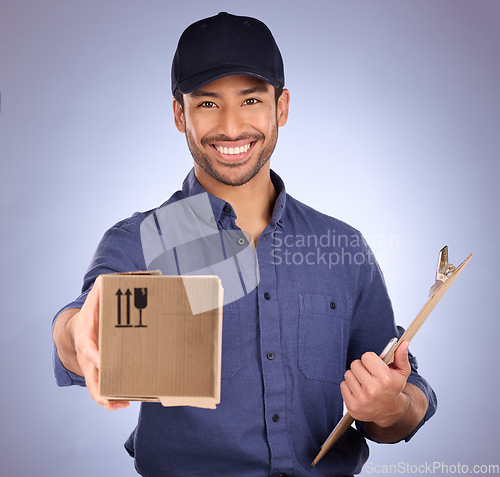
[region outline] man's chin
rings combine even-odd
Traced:
[[[252,180],[258,173],[260,169],[258,170],[254,170],[244,175],[220,177],[219,181],[225,184],[236,187],[242,186],[246,184]]]
[[[230,175],[220,174],[216,171],[213,173],[208,172],[212,178],[223,184],[230,186],[237,187],[242,186],[248,182],[255,177],[256,173],[249,174],[243,175]]]
[[[207,161],[202,161],[196,160],[197,165],[208,175],[213,179],[225,185],[236,187],[244,185],[254,178],[259,172],[264,164],[255,164],[249,168],[248,161],[240,163],[233,163],[225,164],[218,160],[218,167],[216,168],[210,163]]]

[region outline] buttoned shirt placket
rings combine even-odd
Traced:
[[[278,304],[278,289],[276,264],[272,252],[274,245],[274,231],[278,225],[272,221],[265,230],[259,239],[256,247],[260,273],[260,280],[258,288],[258,315],[260,335],[260,352],[264,389],[264,399],[266,430],[270,450],[272,475],[283,475],[288,472],[293,474],[293,451],[289,436],[289,426],[291,426],[287,410],[287,387],[281,342],[281,325],[280,310]]]

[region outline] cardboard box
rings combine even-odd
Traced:
[[[223,290],[218,276],[164,276],[152,275],[149,271],[127,274],[113,274],[101,276],[99,339],[100,360],[99,389],[101,395],[111,400],[159,401],[165,406],[178,406],[185,405],[214,409],[220,401]]]

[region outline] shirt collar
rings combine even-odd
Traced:
[[[269,226],[274,230],[278,226],[282,229],[282,217],[285,209],[286,203],[286,192],[284,183],[280,176],[271,169],[271,179],[276,190],[278,194],[273,211],[272,217]]]
[[[209,193],[201,186],[197,179],[193,168],[192,168],[183,182],[182,187],[182,194],[184,198],[189,197],[203,193],[207,193],[210,201],[214,216],[218,220],[220,220],[223,214],[235,216],[234,210],[230,204],[223,200]],[[282,228],[282,224],[280,221],[284,211],[286,203],[286,192],[283,180],[271,169],[270,173],[273,184],[278,194],[274,207],[270,224],[267,226],[273,229],[278,225]],[[227,214],[223,211],[226,206],[231,207],[231,213]]]
[[[227,203],[223,200],[207,192],[201,185],[198,181],[194,171],[193,167],[188,174],[183,182],[182,187],[182,194],[184,198],[193,196],[204,193],[208,195],[208,196],[213,213],[216,220],[220,219],[223,213],[223,210]]]

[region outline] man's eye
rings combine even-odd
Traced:
[[[254,98],[250,98],[246,100],[245,100],[244,104],[251,105],[256,104],[260,102],[258,99]]]
[[[211,108],[215,107],[215,103],[211,101],[204,101],[198,106],[200,107],[207,108]]]

